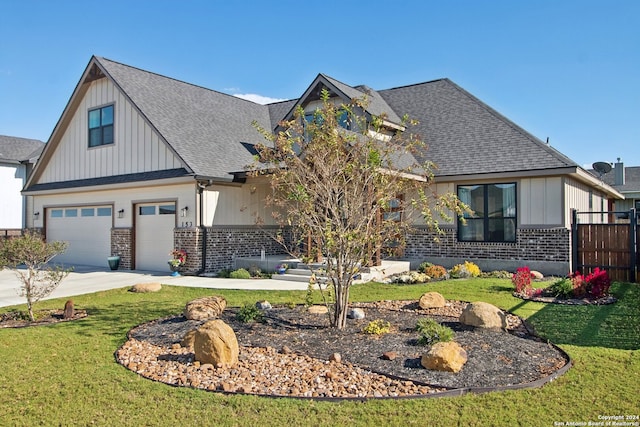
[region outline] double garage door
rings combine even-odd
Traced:
[[[57,256],[53,261],[68,266],[79,265],[107,267],[107,257],[111,256],[111,234],[114,213],[112,206],[75,206],[47,209],[47,237],[48,241],[59,240],[69,242],[65,253]],[[175,203],[171,202],[139,204],[135,206],[135,226],[135,266],[135,270],[168,271],[169,252],[173,249],[173,232],[175,225],[176,212]]]

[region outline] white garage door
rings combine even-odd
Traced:
[[[107,259],[110,255],[110,235],[112,224],[112,206],[72,206],[68,207],[47,209],[47,223],[46,236],[48,241],[67,241],[68,245],[65,253],[55,257],[53,262],[65,264],[65,266],[82,265],[108,267]]]
[[[168,260],[171,258],[170,253],[174,248],[174,239],[173,234],[176,223],[176,204],[164,202],[162,203],[148,203],[136,205],[136,270],[144,270],[169,272]]]

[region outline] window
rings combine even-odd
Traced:
[[[65,217],[77,217],[78,215],[78,210],[76,209],[65,209]]]
[[[97,216],[111,216],[112,214],[112,212],[111,207],[103,207],[101,208],[97,208]]]
[[[159,208],[159,214],[162,215],[166,215],[168,214],[175,215],[176,211],[176,207],[175,204],[171,204],[173,205],[160,205]]]
[[[93,208],[82,208],[81,211],[81,215],[82,217],[95,216],[95,209]]]
[[[114,105],[110,105],[98,109],[90,110],[88,116],[89,140],[89,147],[95,147],[109,144],[113,144],[114,140],[113,128],[114,122]]]
[[[55,209],[51,211],[51,217],[54,218],[62,218],[63,216],[63,210],[61,209]]]
[[[458,223],[458,240],[463,241],[490,242],[516,242],[516,220],[517,216],[516,205],[516,184],[511,182],[506,184],[488,184],[464,186],[458,186],[458,198],[473,210],[474,214],[465,214],[466,225]]]
[[[143,206],[139,207],[139,214],[142,215],[156,215],[156,206]]]

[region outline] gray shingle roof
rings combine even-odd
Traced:
[[[397,113],[419,121],[419,125],[406,130],[418,134],[429,145],[421,160],[432,160],[437,166],[436,176],[480,174],[573,167],[578,165],[559,152],[533,136],[449,80],[443,79],[420,84],[379,91],[380,94]]]
[[[30,160],[38,157],[45,146],[44,142],[39,140],[8,136],[0,135],[0,160],[4,161],[17,163]]]
[[[615,170],[613,169],[607,174],[602,175],[602,180],[613,187],[617,190],[623,193],[628,192],[636,192],[640,191],[640,166],[633,167],[625,167],[625,185],[614,185],[615,179]],[[598,176],[597,172],[590,170],[595,176]]]
[[[267,130],[271,124],[268,108],[256,103],[142,70],[102,58],[95,58],[106,72],[142,112],[161,135],[173,148],[195,175],[224,178],[230,178],[229,172],[240,171],[253,162],[253,157],[243,143],[253,144],[264,141],[262,137],[250,124],[255,120]]]
[[[361,85],[357,87],[352,87],[324,74],[320,74],[325,78],[333,85],[350,99],[360,99],[366,96],[368,103],[366,111],[375,116],[386,116],[387,120],[396,124],[401,124],[401,119],[391,107],[387,103],[383,97],[376,91],[368,87]]]

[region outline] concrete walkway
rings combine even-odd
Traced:
[[[138,271],[114,271],[92,267],[76,266],[74,272],[70,273],[52,293],[45,299],[60,298],[131,286],[137,283],[158,282],[168,285],[217,289],[261,290],[307,290],[308,283],[269,279],[231,279],[185,276],[173,277],[164,272]],[[25,304],[25,298],[17,295],[22,283],[12,270],[0,270],[0,307],[21,304]]]

